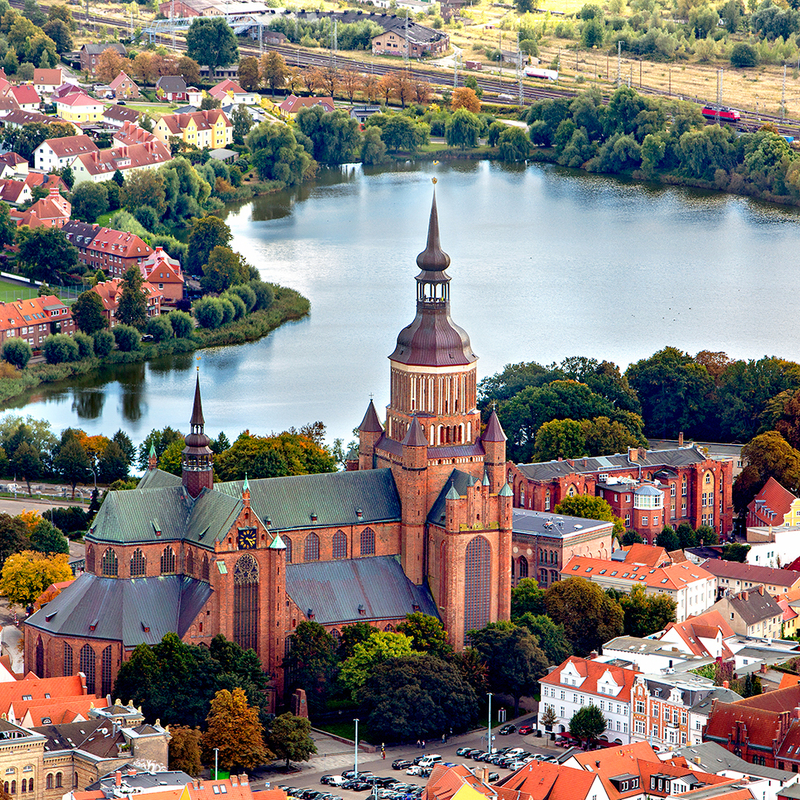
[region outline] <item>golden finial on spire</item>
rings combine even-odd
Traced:
[[[439,180],[435,177],[432,178],[432,182],[435,186]]]
[[[196,368],[198,375],[199,373],[199,363],[201,359],[201,356],[197,356],[196,359],[198,363]]]

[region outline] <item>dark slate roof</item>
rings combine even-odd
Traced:
[[[132,108],[124,106],[112,105],[105,109],[103,115],[105,118],[123,121],[137,122],[139,116],[139,112]]]
[[[113,42],[108,43],[90,44],[84,44],[81,49],[89,55],[100,55],[107,49],[112,49],[124,56],[127,52],[125,47],[121,43]]]
[[[166,633],[175,632],[182,637],[210,597],[212,590],[208,583],[177,575],[142,578],[133,580],[100,577],[85,572],[77,578],[68,591],[60,594],[45,607],[28,618],[26,626],[58,635],[117,641],[128,647],[143,643],[153,645],[159,643]]]
[[[790,586],[800,579],[800,572],[745,563],[714,558],[706,561],[701,566],[717,578],[721,577],[752,582],[754,584],[760,584],[782,586]]]
[[[421,425],[416,417],[414,417],[402,444],[413,447],[426,447],[428,443]]]
[[[606,456],[534,463],[517,465],[521,472],[530,479],[544,481],[570,474],[586,474],[641,466],[648,469],[663,467],[676,467],[699,463],[707,459],[706,455],[693,446],[668,450],[648,450],[635,461],[630,461],[627,454],[617,454]]]
[[[45,752],[80,749],[102,758],[116,757],[118,753],[118,745],[125,742],[124,738],[120,732],[115,730],[110,720],[89,720],[84,722],[77,722],[58,725],[47,725],[32,729],[46,737]]]
[[[428,515],[427,520],[429,523],[443,526],[445,517],[446,497],[452,486],[461,498],[466,496],[468,488],[474,485],[477,480],[470,474],[453,468],[453,470],[445,483],[437,499],[434,503]]]
[[[484,432],[480,439],[485,442],[503,442],[507,440],[507,438],[503,430],[494,408],[491,413]]]
[[[128,786],[136,790],[152,789],[167,786],[181,787],[190,784],[193,779],[187,773],[180,771],[166,771],[154,773],[143,770],[132,763],[128,763],[120,767],[123,782]],[[110,788],[116,785],[116,770],[103,775],[99,780],[86,787],[85,791],[95,791],[102,788]]]
[[[755,589],[750,589],[728,597],[728,601],[733,609],[744,620],[747,625],[752,625],[767,619],[782,615],[782,610],[775,599],[765,591],[762,593]]]
[[[157,468],[145,472],[137,487],[138,490],[174,487],[182,485],[182,478],[178,476]]]
[[[513,508],[512,530],[514,534],[533,535],[543,535],[553,538],[561,538],[593,530],[597,530],[613,525],[609,522],[561,515],[556,515],[552,512],[533,511],[529,509]]]
[[[741,695],[728,688],[720,687],[714,687],[710,693],[705,697],[696,702],[689,710],[694,713],[710,714],[715,699],[721,703],[733,703],[742,699]]]
[[[282,531],[307,528],[314,524],[320,527],[365,524],[399,520],[401,516],[400,500],[391,470],[387,469],[351,471],[250,480],[251,504],[258,516],[272,530]],[[224,493],[240,499],[243,481],[215,484],[213,494]],[[311,514],[316,514],[317,520],[312,523]]]
[[[759,776],[784,783],[795,778],[794,773],[747,762],[716,742],[709,741],[690,746],[686,746],[676,751],[676,755],[684,757],[689,763],[698,764],[706,771],[711,774],[718,774],[723,770],[732,770],[746,775]]]
[[[372,399],[370,399],[369,405],[359,428],[360,432],[369,432],[382,433],[383,429],[374,406]]]
[[[426,249],[418,255],[416,261],[421,270],[436,272],[444,272],[450,264],[450,256],[441,249],[436,198],[434,189],[430,215],[428,235]]]
[[[286,592],[303,612],[312,611],[315,621],[323,625],[375,620],[399,619],[416,610],[438,617],[438,611],[427,587],[416,586],[405,576],[398,558],[391,556],[378,556],[354,559],[286,565]],[[363,614],[359,612],[359,607],[363,608]]]
[[[185,79],[181,76],[161,76],[157,82],[156,86],[165,92],[170,93],[175,93],[186,92],[187,86]]]

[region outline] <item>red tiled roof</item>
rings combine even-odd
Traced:
[[[226,94],[231,91],[235,94],[247,94],[235,81],[229,79],[225,79],[213,87],[212,88],[209,93],[216,98]]]
[[[748,581],[754,584],[765,584],[786,587],[791,587],[800,583],[800,572],[794,572],[787,569],[774,568],[720,559],[709,559],[702,564],[702,568],[708,571],[716,577],[722,577]]]
[[[59,700],[72,697],[88,696],[85,683],[85,678],[80,675],[54,678],[38,678],[32,673],[28,673],[22,681],[0,683],[0,714],[8,714],[12,707],[17,719],[21,719],[29,704],[44,700]],[[30,695],[30,700],[22,699]],[[95,700],[99,699],[94,695]]]
[[[103,106],[102,102],[96,99],[90,97],[84,93],[80,92],[73,92],[57,99],[55,103],[72,107],[81,106]]]
[[[533,761],[500,782],[497,786],[514,793],[521,792],[526,794],[533,800],[582,800],[588,797],[593,784],[597,779],[597,775],[587,771],[561,766],[553,763]]]
[[[278,106],[282,111],[293,114],[304,108],[309,108],[318,105],[322,105],[326,111],[333,111],[335,107],[334,102],[332,97],[299,97],[291,94]]]
[[[232,125],[225,114],[219,109],[213,109],[187,113],[162,115],[161,120],[173,135],[179,135],[189,124],[193,119],[198,130],[205,130],[209,129],[222,117],[227,127]]]
[[[169,162],[172,157],[169,149],[159,140],[155,139],[138,144],[124,145],[115,148],[99,150],[81,155],[77,158],[90,175],[98,175],[131,169]]]
[[[627,554],[625,560],[626,564],[631,565],[635,563],[642,564],[652,567],[656,567],[671,564],[670,559],[665,549],[661,547],[652,546],[641,543],[636,543],[624,549]]]
[[[609,674],[616,684],[622,687],[614,699],[629,701],[631,692],[638,670],[624,668],[610,664],[589,659],[571,656],[547,675],[539,682],[561,687],[560,674],[564,668],[571,663],[579,674],[586,679],[581,684],[581,691],[590,694],[598,694],[598,684],[605,675]]]
[[[109,85],[110,88],[116,90],[120,86],[126,81],[129,81],[131,84],[136,85],[134,81],[123,71],[122,71],[113,79]]]
[[[126,120],[118,131],[113,134],[113,140],[121,146],[128,145],[142,144],[149,141],[158,141],[155,135],[141,128],[136,124]]]
[[[57,87],[62,84],[63,76],[61,68],[34,68],[34,84],[40,84]]]
[[[613,578],[617,581],[630,581],[632,585],[637,584],[663,590],[678,590],[699,581],[711,579],[713,576],[703,568],[688,562],[661,567],[651,568],[646,565],[631,564],[626,560],[625,562],[580,556],[573,556],[560,572],[564,578],[575,577],[582,577],[588,580],[596,579],[601,582],[604,578]]]
[[[733,636],[734,632],[718,610],[709,610],[703,614],[691,617],[680,623],[670,623],[664,632],[675,631],[691,652],[696,655],[715,656],[707,650],[701,639],[715,639],[720,635],[723,640]],[[723,651],[727,650],[727,646],[723,646]],[[728,657],[733,654],[728,651]]]
[[[748,506],[748,511],[766,525],[778,525],[783,524],[785,516],[790,512],[792,504],[797,498],[776,480],[771,475],[765,485]]]
[[[10,92],[14,97],[17,102],[21,105],[30,104],[40,104],[40,98],[32,84],[23,84],[16,86],[12,86]]]
[[[86,134],[78,135],[45,140],[44,144],[48,145],[59,159],[72,156],[76,156],[82,153],[95,152],[99,149],[92,139]]]
[[[56,309],[60,311],[67,308],[60,299],[52,295],[0,304],[0,331],[6,331],[11,330],[34,323],[44,322],[51,319],[50,311]],[[70,318],[69,312],[63,316],[59,316],[58,319],[65,320]],[[2,692],[0,692],[0,714],[2,710]]]

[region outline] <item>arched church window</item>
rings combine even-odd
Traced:
[[[286,548],[285,551],[285,559],[287,564],[292,563],[292,540],[288,537],[282,537]]]
[[[101,562],[101,574],[104,576],[116,577],[118,574],[118,559],[116,553],[112,548],[108,548],[104,553]]]
[[[95,573],[95,547],[90,543],[87,547],[85,556],[86,558],[86,568],[89,573]]]
[[[525,556],[520,556],[518,563],[519,569],[519,579],[528,578],[528,562]]]
[[[113,654],[111,646],[107,646],[102,652],[101,667],[101,695],[109,695],[112,690],[112,668]]]
[[[491,546],[487,539],[481,536],[476,536],[467,546],[465,556],[465,598],[464,609],[465,631],[478,629],[484,627],[490,620],[491,574],[491,563],[492,555]]]
[[[146,558],[142,550],[137,548],[133,553],[131,557],[130,572],[132,578],[139,577],[144,577],[146,574]]]
[[[319,537],[313,532],[306,537],[304,544],[304,560],[306,562],[319,560]]]
[[[64,648],[63,665],[63,676],[66,677],[73,675],[73,651],[72,646],[65,642],[64,641],[63,650]]]
[[[209,581],[209,562],[208,555],[204,554],[201,570],[201,578],[205,581]]]
[[[365,555],[375,555],[375,531],[368,527],[362,531],[360,536],[361,542],[360,552],[362,556]]]
[[[332,555],[333,559],[343,559],[347,558],[347,536],[343,531],[339,530],[334,534],[332,542]]]
[[[41,636],[39,636],[36,644],[35,661],[35,671],[39,678],[44,678],[44,645]]]
[[[259,578],[258,564],[253,556],[249,554],[244,554],[238,559],[234,568],[234,639],[241,647],[258,652],[259,606],[258,588]]]
[[[175,553],[171,547],[167,546],[163,551],[161,557],[160,569],[162,575],[175,573],[176,569],[176,558]]]
[[[96,694],[96,659],[94,651],[89,644],[85,644],[81,649],[80,654],[80,671],[84,673],[86,677],[87,687],[87,692],[91,695]]]
[[[193,550],[189,549],[186,555],[185,568],[185,573],[190,576],[194,576],[195,567],[194,566],[194,557]]]

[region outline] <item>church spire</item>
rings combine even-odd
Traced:
[[[197,426],[202,428],[204,425],[204,419],[203,415],[199,381],[199,370],[198,372],[196,382],[193,409],[190,423],[193,429]]]
[[[205,434],[198,372],[196,383],[193,408],[190,423],[190,432],[185,438],[185,446],[182,453],[182,482],[188,493],[193,497],[197,497],[204,488],[213,488],[213,469],[212,465],[213,455],[210,445],[210,438]]]
[[[417,256],[416,263],[423,270],[440,272],[446,270],[450,264],[450,256],[441,249],[435,188],[434,190],[429,221],[427,244],[426,249]]]

